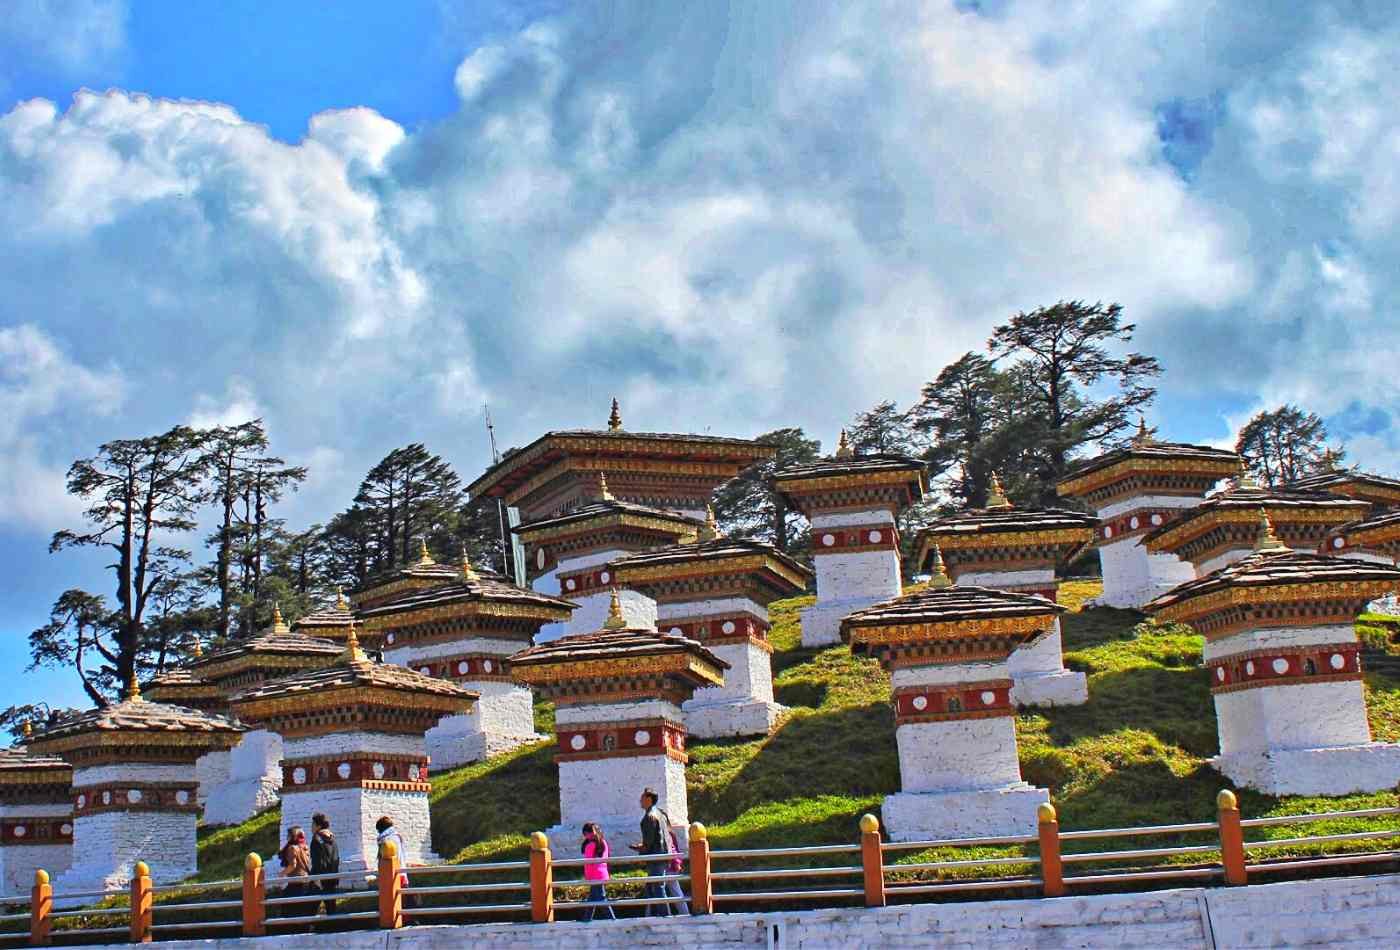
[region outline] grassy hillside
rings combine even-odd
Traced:
[[[1199,668],[1202,640],[1187,628],[1146,623],[1137,612],[1078,608],[1098,587],[1090,582],[1065,583],[1060,598],[1073,609],[1063,620],[1066,665],[1088,674],[1090,702],[1082,707],[1025,711],[1016,721],[1025,780],[1049,788],[1066,830],[1211,819],[1216,792],[1229,784],[1204,763],[1216,750],[1215,720],[1206,678]],[[691,817],[706,823],[717,848],[852,842],[860,813],[879,811],[882,797],[900,787],[887,675],[873,661],[853,658],[843,646],[811,651],[799,647],[798,610],[812,601],[803,597],[773,605],[774,680],[778,700],[792,709],[774,735],[761,740],[692,742],[689,778]],[[435,850],[454,861],[492,860],[524,853],[526,834],[558,822],[553,742],[435,776],[432,799]],[[201,837],[201,877],[208,879],[235,875],[247,850],[268,854],[276,849],[276,812]],[[1241,794],[1241,807],[1247,816],[1396,804],[1396,794],[1389,792],[1320,801]],[[1400,740],[1400,679],[1369,673],[1366,686],[1372,727],[1377,740]],[[542,732],[552,727],[552,709],[544,704],[537,710]],[[1326,830],[1357,830],[1365,824],[1337,822]]]

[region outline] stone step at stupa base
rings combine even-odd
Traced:
[[[1085,704],[1088,698],[1087,678],[1084,673],[1062,669],[1054,672],[1028,674],[1012,678],[1014,685],[1011,692],[1011,701],[1018,706],[1026,707],[1031,706],[1049,707]]]
[[[1251,788],[1272,795],[1343,795],[1392,789],[1400,780],[1400,745],[1384,743],[1367,743],[1357,745],[1295,750],[1276,750],[1254,753],[1236,753],[1209,759],[1210,764],[1238,786]]]
[[[740,700],[731,702],[713,703],[683,707],[687,731],[690,737],[703,739],[766,735],[771,732],[777,721],[787,708],[776,703],[753,700]]]
[[[1036,807],[1049,800],[1048,791],[1022,782],[999,787],[912,793],[896,793],[885,798],[882,809],[882,820],[893,842],[1007,835],[1034,835],[1037,829]]]

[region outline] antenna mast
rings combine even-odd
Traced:
[[[502,500],[498,497],[497,501],[498,513],[498,522],[502,547],[502,574],[508,577],[512,576],[511,565],[511,546],[509,541],[505,508]],[[494,427],[489,409],[489,404],[484,402],[483,411],[493,459],[493,465],[499,463],[500,459],[494,432]]]

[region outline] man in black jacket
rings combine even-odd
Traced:
[[[665,824],[664,813],[656,807],[660,797],[652,788],[645,788],[640,797],[640,804],[644,811],[640,824],[642,839],[640,843],[631,845],[632,850],[645,855],[668,855],[670,851],[668,837],[669,828]],[[666,898],[665,884],[652,882],[645,885],[643,896],[647,898]],[[667,903],[647,904],[646,916],[670,916],[671,910]],[[669,860],[662,861],[647,864],[647,876],[662,876],[668,872]]]
[[[311,816],[314,832],[310,846],[312,875],[338,873],[340,863],[337,843],[330,828],[330,822],[324,814],[319,812]],[[324,901],[327,914],[334,914],[336,910],[336,901],[330,897],[338,891],[338,880],[332,879],[320,882],[321,891],[328,896]]]

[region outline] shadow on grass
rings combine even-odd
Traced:
[[[1178,746],[1190,754],[1203,758],[1214,755],[1217,749],[1216,720],[1206,673],[1193,667],[1171,668],[1144,666],[1120,671],[1096,674],[1089,679],[1089,702],[1080,706],[1038,708],[1033,711],[1047,721],[1049,738],[1055,746],[1066,747],[1081,739],[1109,735],[1126,730],[1139,730],[1150,733],[1166,744]]]
[[[1063,647],[1066,651],[1080,650],[1115,642],[1135,639],[1138,634],[1137,626],[1147,619],[1145,615],[1135,610],[1101,607],[1060,615]]]
[[[510,754],[434,776],[435,790],[431,798],[434,847],[441,854],[452,854],[473,843],[505,834],[527,835],[559,823],[557,772],[553,759],[557,747],[552,741],[526,747]]]
[[[780,704],[791,707],[805,707],[815,709],[820,707],[825,703],[829,690],[829,684],[812,681],[799,681],[775,686],[775,700]]]

